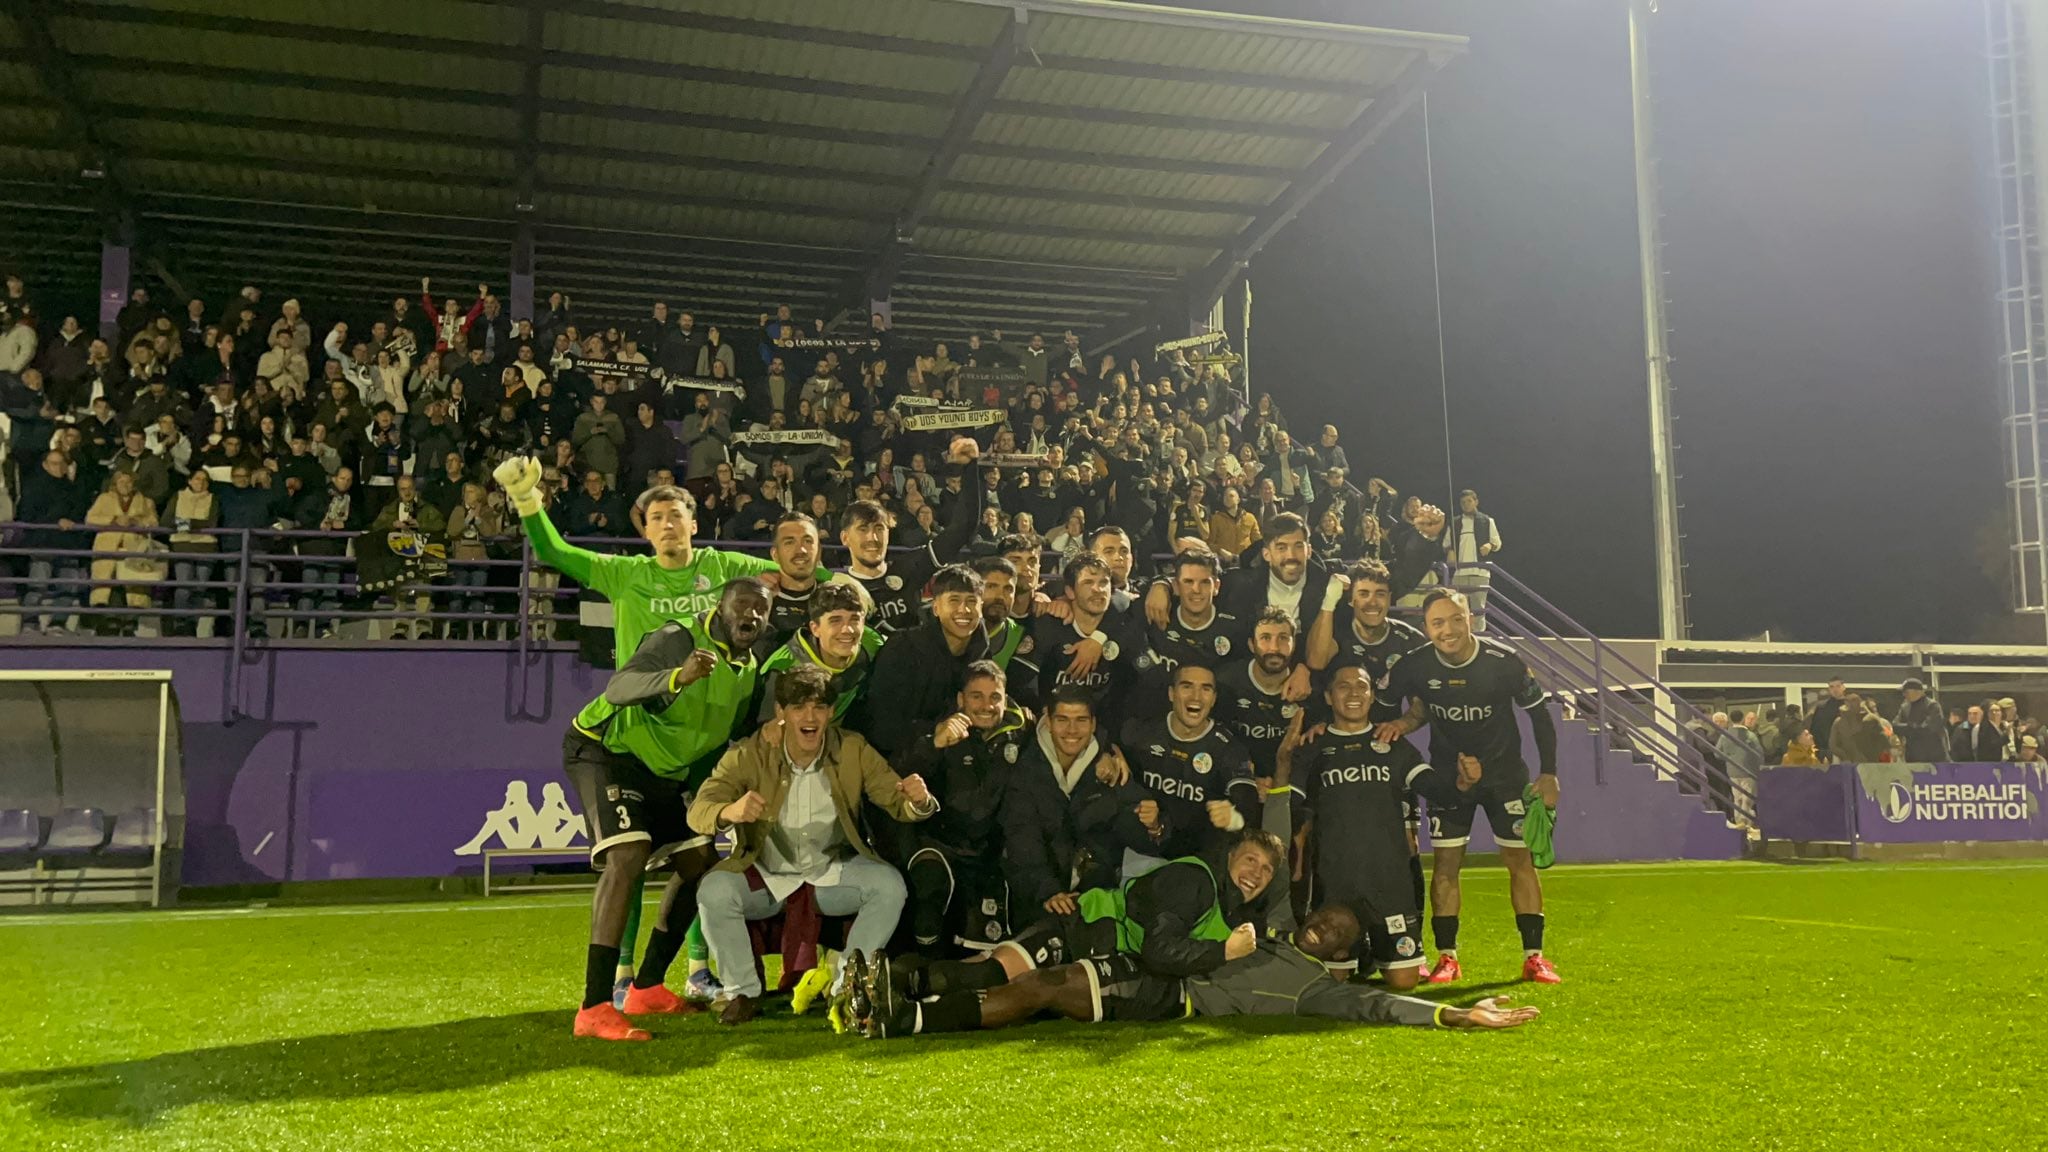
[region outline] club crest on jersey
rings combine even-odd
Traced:
[[[1397,955],[1405,959],[1413,956],[1416,951],[1416,945],[1414,939],[1406,935],[1402,935],[1400,939],[1396,941],[1395,948]]]
[[[992,919],[987,921],[984,927],[984,939],[993,942],[1000,941],[1004,934],[1004,928],[1000,921]]]
[[[1006,762],[1012,764],[1017,762],[1019,755],[1019,746],[1013,743],[1005,746],[1003,754]]]
[[[1210,754],[1206,752],[1199,752],[1192,757],[1192,767],[1199,774],[1206,774],[1210,772],[1213,766],[1213,760]]]
[[[894,574],[889,574],[885,579],[886,586],[892,591],[900,591],[904,585],[901,577]]]
[[[1370,743],[1370,746],[1374,752],[1382,754],[1388,753],[1392,746],[1383,741],[1375,740]]]
[[[1401,934],[1407,931],[1406,916],[1397,914],[1385,917],[1385,924],[1388,934]]]
[[[1114,660],[1118,658],[1120,653],[1120,645],[1114,640],[1110,640],[1103,647],[1103,659]]]
[[[1300,712],[1300,708],[1298,704],[1290,703],[1284,703],[1280,710],[1282,717],[1290,719]]]
[[[1020,643],[1016,650],[1015,655],[1028,655],[1033,652],[1035,645],[1035,638],[1027,635]]]
[[[1389,655],[1385,662],[1385,667],[1390,671],[1402,658],[1402,654],[1398,653],[1394,653]]]
[[[1219,656],[1227,656],[1232,648],[1228,637],[1219,635],[1213,639],[1214,652]]]
[[[711,582],[709,576],[700,572],[695,577],[693,581],[693,589],[697,592],[707,592],[711,587]]]

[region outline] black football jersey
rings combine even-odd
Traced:
[[[1301,798],[1297,820],[1314,819],[1316,902],[1363,900],[1374,909],[1407,909],[1414,903],[1406,826],[1412,803],[1408,784],[1413,773],[1426,767],[1419,753],[1407,739],[1382,744],[1369,728],[1354,735],[1328,730],[1297,752],[1289,781]]]
[[[1049,615],[1035,617],[1030,635],[1020,646],[1013,663],[1022,659],[1037,668],[1038,701],[1049,706],[1054,689],[1069,683],[1082,683],[1094,697],[1099,731],[1116,731],[1126,699],[1152,660],[1140,612],[1134,609],[1120,613],[1113,608],[1101,621],[1100,628],[1107,638],[1101,657],[1089,673],[1077,679],[1068,675],[1072,647],[1089,636],[1071,623]]]
[[[778,588],[772,601],[768,626],[755,646],[756,656],[764,660],[786,644],[791,637],[805,629],[808,623],[811,598],[819,584],[799,592],[791,592]]]
[[[1249,802],[1255,794],[1250,786],[1252,774],[1243,751],[1223,725],[1212,720],[1201,737],[1186,742],[1175,737],[1166,717],[1133,720],[1126,726],[1119,746],[1131,769],[1133,784],[1159,803],[1165,830],[1165,840],[1144,850],[1151,855],[1171,858],[1199,852],[1214,846],[1222,834],[1208,818],[1206,803],[1213,801]]]
[[[1215,669],[1249,654],[1249,642],[1243,635],[1237,618],[1219,610],[1213,613],[1207,628],[1195,629],[1185,624],[1176,612],[1165,629],[1149,628],[1151,647],[1161,666],[1168,671],[1184,663]]]
[[[1217,671],[1216,717],[1226,723],[1254,765],[1258,776],[1272,776],[1275,752],[1300,705],[1283,701],[1279,688],[1269,692],[1259,687],[1251,675],[1251,661],[1247,658],[1228,663]]]
[[[1419,630],[1402,620],[1389,617],[1384,635],[1378,643],[1369,644],[1359,638],[1351,608],[1346,604],[1338,607],[1333,614],[1333,633],[1339,650],[1323,674],[1322,684],[1326,684],[1329,674],[1342,667],[1363,667],[1374,684],[1375,698],[1370,720],[1375,724],[1397,719],[1403,711],[1401,701],[1389,692],[1389,670],[1402,659],[1419,649],[1428,646],[1428,641]]]
[[[1454,770],[1458,754],[1470,755],[1480,760],[1485,779],[1523,781],[1529,777],[1516,710],[1543,707],[1548,697],[1514,649],[1482,637],[1473,657],[1461,666],[1449,667],[1433,646],[1415,652],[1397,662],[1389,673],[1388,697],[1395,699],[1419,699],[1426,709],[1430,727],[1430,760],[1439,768]]]
[[[913,585],[893,559],[884,575],[873,578],[853,577],[868,593],[875,606],[867,621],[869,626],[886,635],[916,627],[922,620],[922,579]]]

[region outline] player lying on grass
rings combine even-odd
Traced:
[[[1122,910],[1111,913],[1113,892],[1085,892],[1083,902],[1107,913],[1096,920],[1069,916],[1043,922],[987,960],[906,965],[884,958],[866,971],[849,974],[846,1013],[869,1038],[1001,1027],[1051,1013],[1087,1023],[1111,1019],[1157,1020],[1197,1015],[1305,1015],[1362,1022],[1487,1029],[1512,1028],[1538,1016],[1538,1010],[1491,998],[1469,1008],[1441,1005],[1334,978],[1324,962],[1344,959],[1360,934],[1356,919],[1341,905],[1319,911],[1291,936],[1280,925],[1287,923],[1283,847],[1271,833],[1247,829],[1224,859],[1225,884],[1216,885],[1210,865],[1199,859],[1176,861],[1125,886]],[[1263,940],[1249,918],[1228,929],[1223,925],[1255,908],[1268,910],[1276,923]],[[1069,957],[1112,946],[1117,950],[1070,962]],[[1192,920],[1205,888],[1208,907]]]
[[[629,1025],[627,1014],[684,1013],[698,1010],[666,988],[665,979],[695,907],[699,879],[713,862],[710,836],[693,833],[688,820],[692,794],[713,768],[751,704],[757,666],[751,647],[767,623],[770,600],[768,589],[757,580],[742,578],[724,585],[714,610],[685,622],[669,622],[649,633],[626,664],[609,679],[604,694],[581,710],[564,739],[565,771],[577,788],[589,828],[592,862],[603,870],[596,893],[582,1007],[575,1020],[574,1034],[610,1040],[647,1040],[650,1034]],[[638,879],[647,868],[665,865],[673,869],[646,952],[621,1007],[612,1002],[612,979]]]

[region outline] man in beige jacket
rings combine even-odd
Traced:
[[[728,997],[720,1021],[738,1024],[758,1016],[761,991],[746,923],[774,916],[803,884],[811,884],[820,914],[856,917],[848,935],[847,948],[874,955],[893,935],[907,895],[903,878],[862,837],[858,815],[864,798],[904,823],[934,816],[939,806],[919,775],[900,777],[862,737],[832,725],[834,696],[828,675],[818,666],[799,666],[786,671],[775,684],[775,720],[726,752],[689,807],[689,826],[707,836],[731,829],[735,838],[733,853],[702,880],[698,892],[699,921]]]

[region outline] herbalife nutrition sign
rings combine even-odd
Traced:
[[[2048,820],[2042,813],[2042,798],[2048,790],[2048,774],[2039,765],[1985,764],[1857,764],[1858,837],[1871,842],[2002,841],[2048,839]]]

